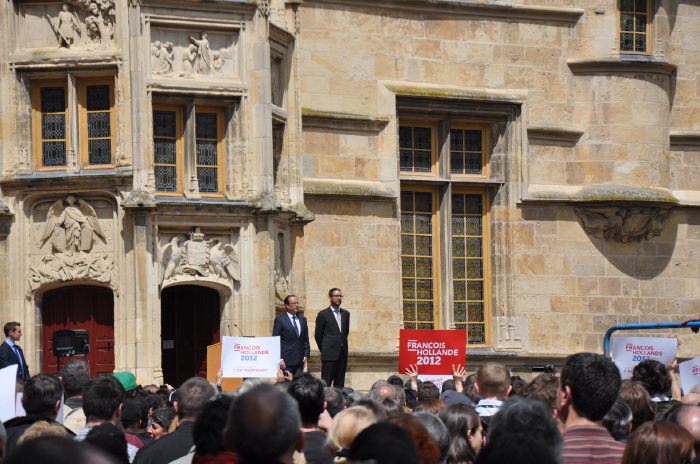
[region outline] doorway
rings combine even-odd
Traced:
[[[74,359],[85,360],[89,365],[91,377],[103,373],[112,373],[114,369],[114,302],[112,289],[94,286],[69,286],[47,291],[42,298],[42,326],[43,372],[59,372],[59,367]],[[58,358],[53,352],[53,335],[55,331],[65,329],[87,329],[89,338],[90,350],[87,356],[77,356]]]
[[[166,288],[161,293],[161,324],[162,364],[164,381],[176,387],[189,378],[195,376],[206,377],[206,347],[220,341],[220,306],[219,293],[211,288],[193,285],[184,285]]]

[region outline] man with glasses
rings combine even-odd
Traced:
[[[285,313],[279,315],[274,322],[272,336],[280,336],[280,341],[281,355],[283,363],[282,368],[294,376],[299,372],[304,372],[310,352],[310,346],[308,332],[308,327],[306,318],[298,313],[298,298],[294,295],[289,294],[284,300]]]
[[[321,353],[322,369],[322,378],[329,387],[334,386],[341,389],[344,385],[348,354],[348,339],[350,320],[350,313],[341,307],[343,294],[339,288],[332,288],[329,292],[330,306],[320,311],[316,317],[315,339]]]

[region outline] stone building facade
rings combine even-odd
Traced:
[[[604,330],[616,323],[691,319],[699,314],[700,228],[700,53],[700,6],[684,0],[524,0],[502,1],[227,0],[198,2],[141,0],[70,0],[66,2],[6,0],[0,7],[0,169],[0,315],[24,323],[23,345],[33,371],[57,369],[59,361],[51,351],[52,333],[60,328],[89,328],[92,348],[90,364],[97,371],[133,369],[143,382],[177,382],[204,369],[202,349],[223,335],[268,335],[282,294],[297,293],[312,324],[331,287],[342,287],[351,318],[349,385],[360,388],[396,369],[399,328],[466,328],[470,369],[487,359],[502,361],[518,371],[583,350],[601,351]],[[694,335],[679,334],[681,356],[695,356],[700,345]]]

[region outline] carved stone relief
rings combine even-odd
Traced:
[[[641,206],[608,206],[606,207],[576,207],[574,210],[586,232],[598,238],[610,239],[624,243],[635,241],[648,240],[660,234],[663,228],[663,223],[670,213],[668,208]]]
[[[153,75],[165,77],[215,77],[220,74],[235,75],[234,63],[235,49],[237,41],[237,34],[229,32],[203,32],[193,33],[166,29],[152,28],[151,57],[151,69]]]
[[[176,282],[186,280],[203,280],[218,281],[231,288],[233,283],[240,281],[240,264],[238,255],[233,244],[224,242],[216,238],[205,239],[205,235],[198,229],[188,234],[189,239],[185,239],[180,235],[174,235],[169,242],[159,248],[160,261],[163,267],[163,278],[162,283],[163,287]]]
[[[112,253],[94,251],[98,238],[102,245],[107,243],[107,236],[95,210],[87,201],[69,196],[56,201],[48,208],[36,248],[38,252],[32,253],[32,263],[26,276],[27,282],[27,298],[30,298],[34,291],[44,285],[75,280],[87,280],[109,284],[112,289],[117,291],[117,274]]]
[[[59,49],[86,48],[90,49],[105,48],[112,42],[115,16],[114,0],[69,0],[61,5],[61,10],[55,15],[46,12],[45,16],[56,38]]]

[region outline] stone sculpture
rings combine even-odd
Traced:
[[[213,70],[211,52],[206,32],[201,32],[200,39],[195,39],[194,37],[190,37],[190,41],[197,47],[195,61],[193,66],[194,72],[201,74],[208,74]]]
[[[75,44],[75,36],[80,34],[81,30],[80,26],[80,22],[76,14],[70,10],[70,4],[64,3],[61,11],[56,19],[46,16],[57,37],[59,48],[69,48]]]
[[[115,15],[114,0],[69,0],[62,5],[62,9],[55,18],[47,16],[50,25],[56,35],[59,48],[77,48],[81,46],[89,48],[104,48],[113,40],[113,34]],[[81,24],[79,16],[75,11],[71,11],[71,6],[78,8],[84,16],[84,20]]]
[[[169,74],[173,72],[173,63],[174,59],[173,42],[165,42],[155,41],[152,47],[152,54],[155,61],[154,74],[164,75],[165,74]]]
[[[90,252],[96,235],[104,240],[105,236],[98,220],[94,209],[84,200],[78,200],[72,195],[65,198],[65,206],[63,200],[57,200],[48,211],[47,218],[41,240],[41,246],[50,238],[53,252]]]
[[[598,238],[610,239],[624,243],[635,241],[648,240],[660,234],[663,228],[663,222],[670,213],[669,209],[657,207],[639,206],[609,206],[605,207],[578,207],[574,210],[586,232]]]

